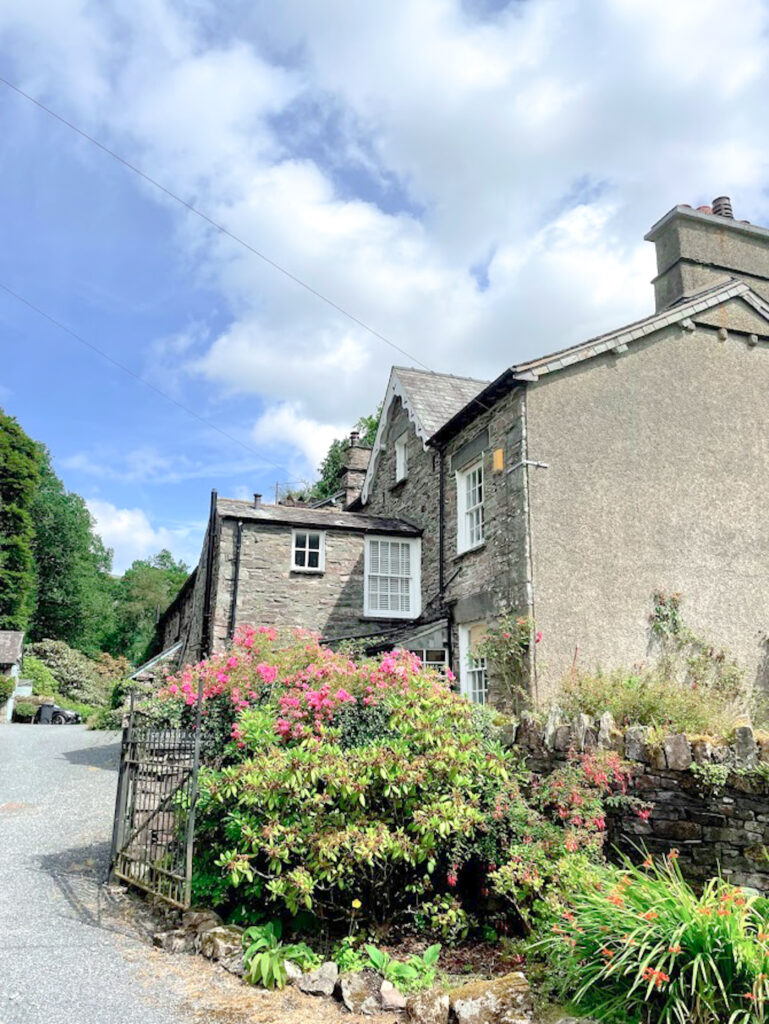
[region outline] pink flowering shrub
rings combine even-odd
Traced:
[[[239,629],[230,650],[184,670],[166,682],[156,701],[191,717],[201,691],[205,770],[201,781],[196,850],[195,898],[245,921],[257,913],[292,916],[309,911],[329,929],[347,930],[352,914],[360,925],[410,927],[436,918],[421,907],[457,906],[468,926],[490,912],[486,903],[497,896],[495,912],[514,928],[526,920],[531,906],[571,849],[597,853],[603,828],[601,797],[617,780],[612,766],[592,762],[568,764],[569,780],[536,790],[518,755],[500,744],[493,711],[474,706],[451,689],[448,679],[423,667],[416,656],[401,649],[373,659],[354,659],[322,647],[312,635],[250,628]],[[569,815],[558,814],[560,786],[568,796]]]

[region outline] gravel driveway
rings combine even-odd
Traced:
[[[186,995],[178,978],[157,970],[157,954],[141,936],[141,926],[125,915],[125,899],[99,886],[106,874],[116,785],[119,738],[115,733],[87,732],[83,726],[45,727],[3,724],[0,728],[0,1024],[185,1024],[193,1018],[181,1009]]]
[[[151,935],[158,927],[146,904],[119,887],[105,886],[117,776],[119,734],[87,731],[83,726],[0,725],[0,1024],[393,1024],[393,1017],[361,1017],[342,1013],[341,1005],[305,995],[292,988],[277,993],[250,987],[202,956],[171,956],[151,947]]]

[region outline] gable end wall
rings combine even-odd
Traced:
[[[530,473],[535,617],[545,637],[537,649],[538,678],[548,693],[575,662],[584,668],[629,666],[648,659],[649,619],[654,589],[681,593],[686,623],[729,649],[747,669],[749,681],[764,682],[765,647],[761,639],[769,620],[769,530],[765,527],[769,499],[769,346],[761,341],[754,348],[738,335],[720,341],[717,328],[701,327],[689,333],[674,325],[632,345],[625,354],[603,356],[544,378],[528,388],[529,457],[549,463],[549,469]]]

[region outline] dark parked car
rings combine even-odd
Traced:
[[[53,724],[57,725],[66,724],[77,724],[83,720],[80,714],[71,710],[62,708],[54,704],[43,704],[37,710],[33,720],[33,724]]]

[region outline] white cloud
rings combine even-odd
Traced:
[[[206,378],[216,396],[251,392],[270,408],[254,423],[254,437],[269,453],[288,443],[314,466],[328,441],[375,407],[385,387],[389,363],[419,362],[441,370],[492,378],[508,363],[554,349],[636,318],[652,309],[653,250],[641,236],[670,206],[731,192],[738,216],[769,223],[765,183],[769,166],[769,138],[763,129],[769,81],[769,3],[741,0],[725,18],[722,0],[613,0],[607,3],[549,0],[512,3],[496,15],[475,20],[459,0],[422,0],[417,4],[360,4],[358,0],[255,2],[232,11],[203,2],[181,7],[170,0],[139,0],[126,20],[117,5],[65,0],[58,6],[0,3],[0,44],[24,58],[24,85],[56,105],[263,252],[412,354],[397,352],[186,212],[178,219],[179,245],[194,277],[220,292],[232,321],[215,336],[183,333],[149,354],[159,365],[175,364],[174,386],[183,391],[188,372]],[[470,270],[486,264],[481,286]],[[146,194],[170,202],[139,182]]]
[[[299,450],[313,469],[318,466],[334,438],[347,436],[345,428],[328,426],[303,416],[296,405],[284,403],[269,408],[262,413],[254,425],[252,436],[255,444],[272,444],[278,446],[289,446]]]
[[[196,564],[199,553],[200,540],[204,523],[183,524],[170,527],[154,527],[145,511],[140,508],[120,508],[107,501],[97,500],[87,500],[87,506],[95,521],[95,530],[106,546],[114,550],[113,571],[121,575],[134,561],[157,553],[164,548],[171,550],[175,557],[181,558],[191,564]]]

